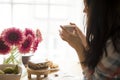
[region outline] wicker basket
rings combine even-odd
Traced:
[[[19,72],[18,74],[0,74],[0,80],[20,80],[21,76],[22,70],[20,66],[18,66]],[[2,70],[6,67],[15,67],[15,65],[13,64],[1,64],[0,66],[0,70]]]

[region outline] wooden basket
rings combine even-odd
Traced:
[[[18,66],[19,72],[18,74],[0,74],[0,80],[20,80],[21,76],[22,70],[20,66]],[[17,65],[11,64],[0,64],[0,70],[2,70],[6,67],[15,67]]]

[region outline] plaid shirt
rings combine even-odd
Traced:
[[[98,64],[95,68],[94,71],[87,68],[84,70],[84,72],[85,80],[120,80],[120,53],[117,53],[114,48],[112,43],[110,39],[107,43],[107,50],[108,54],[109,55],[105,56],[105,53],[102,58]]]

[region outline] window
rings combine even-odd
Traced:
[[[42,54],[48,57],[52,56],[53,57],[57,55],[67,56],[69,55],[65,53],[71,53],[71,51],[74,52],[74,51],[66,42],[62,41],[59,35],[59,31],[60,27],[58,27],[62,24],[68,24],[69,22],[73,22],[77,24],[82,30],[83,32],[83,27],[80,26],[83,26],[83,11],[82,13],[83,7],[82,0],[0,0],[0,28],[1,32],[4,28],[11,27],[18,27],[24,29],[22,28],[28,27],[34,29],[40,28],[38,29],[40,29],[42,33],[43,39],[42,43],[39,44],[39,48],[36,53]]]

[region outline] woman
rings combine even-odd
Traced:
[[[84,0],[85,7],[84,11],[87,15],[87,29],[86,36],[82,33],[74,23],[70,23],[69,27],[70,26],[73,25],[75,26],[75,30],[72,33],[68,31],[67,30],[64,26],[61,26],[62,30],[61,32],[60,30],[60,35],[63,40],[69,43],[69,45],[75,49],[78,55],[83,71],[84,77],[85,75],[85,80],[120,80],[120,41],[120,0]]]

